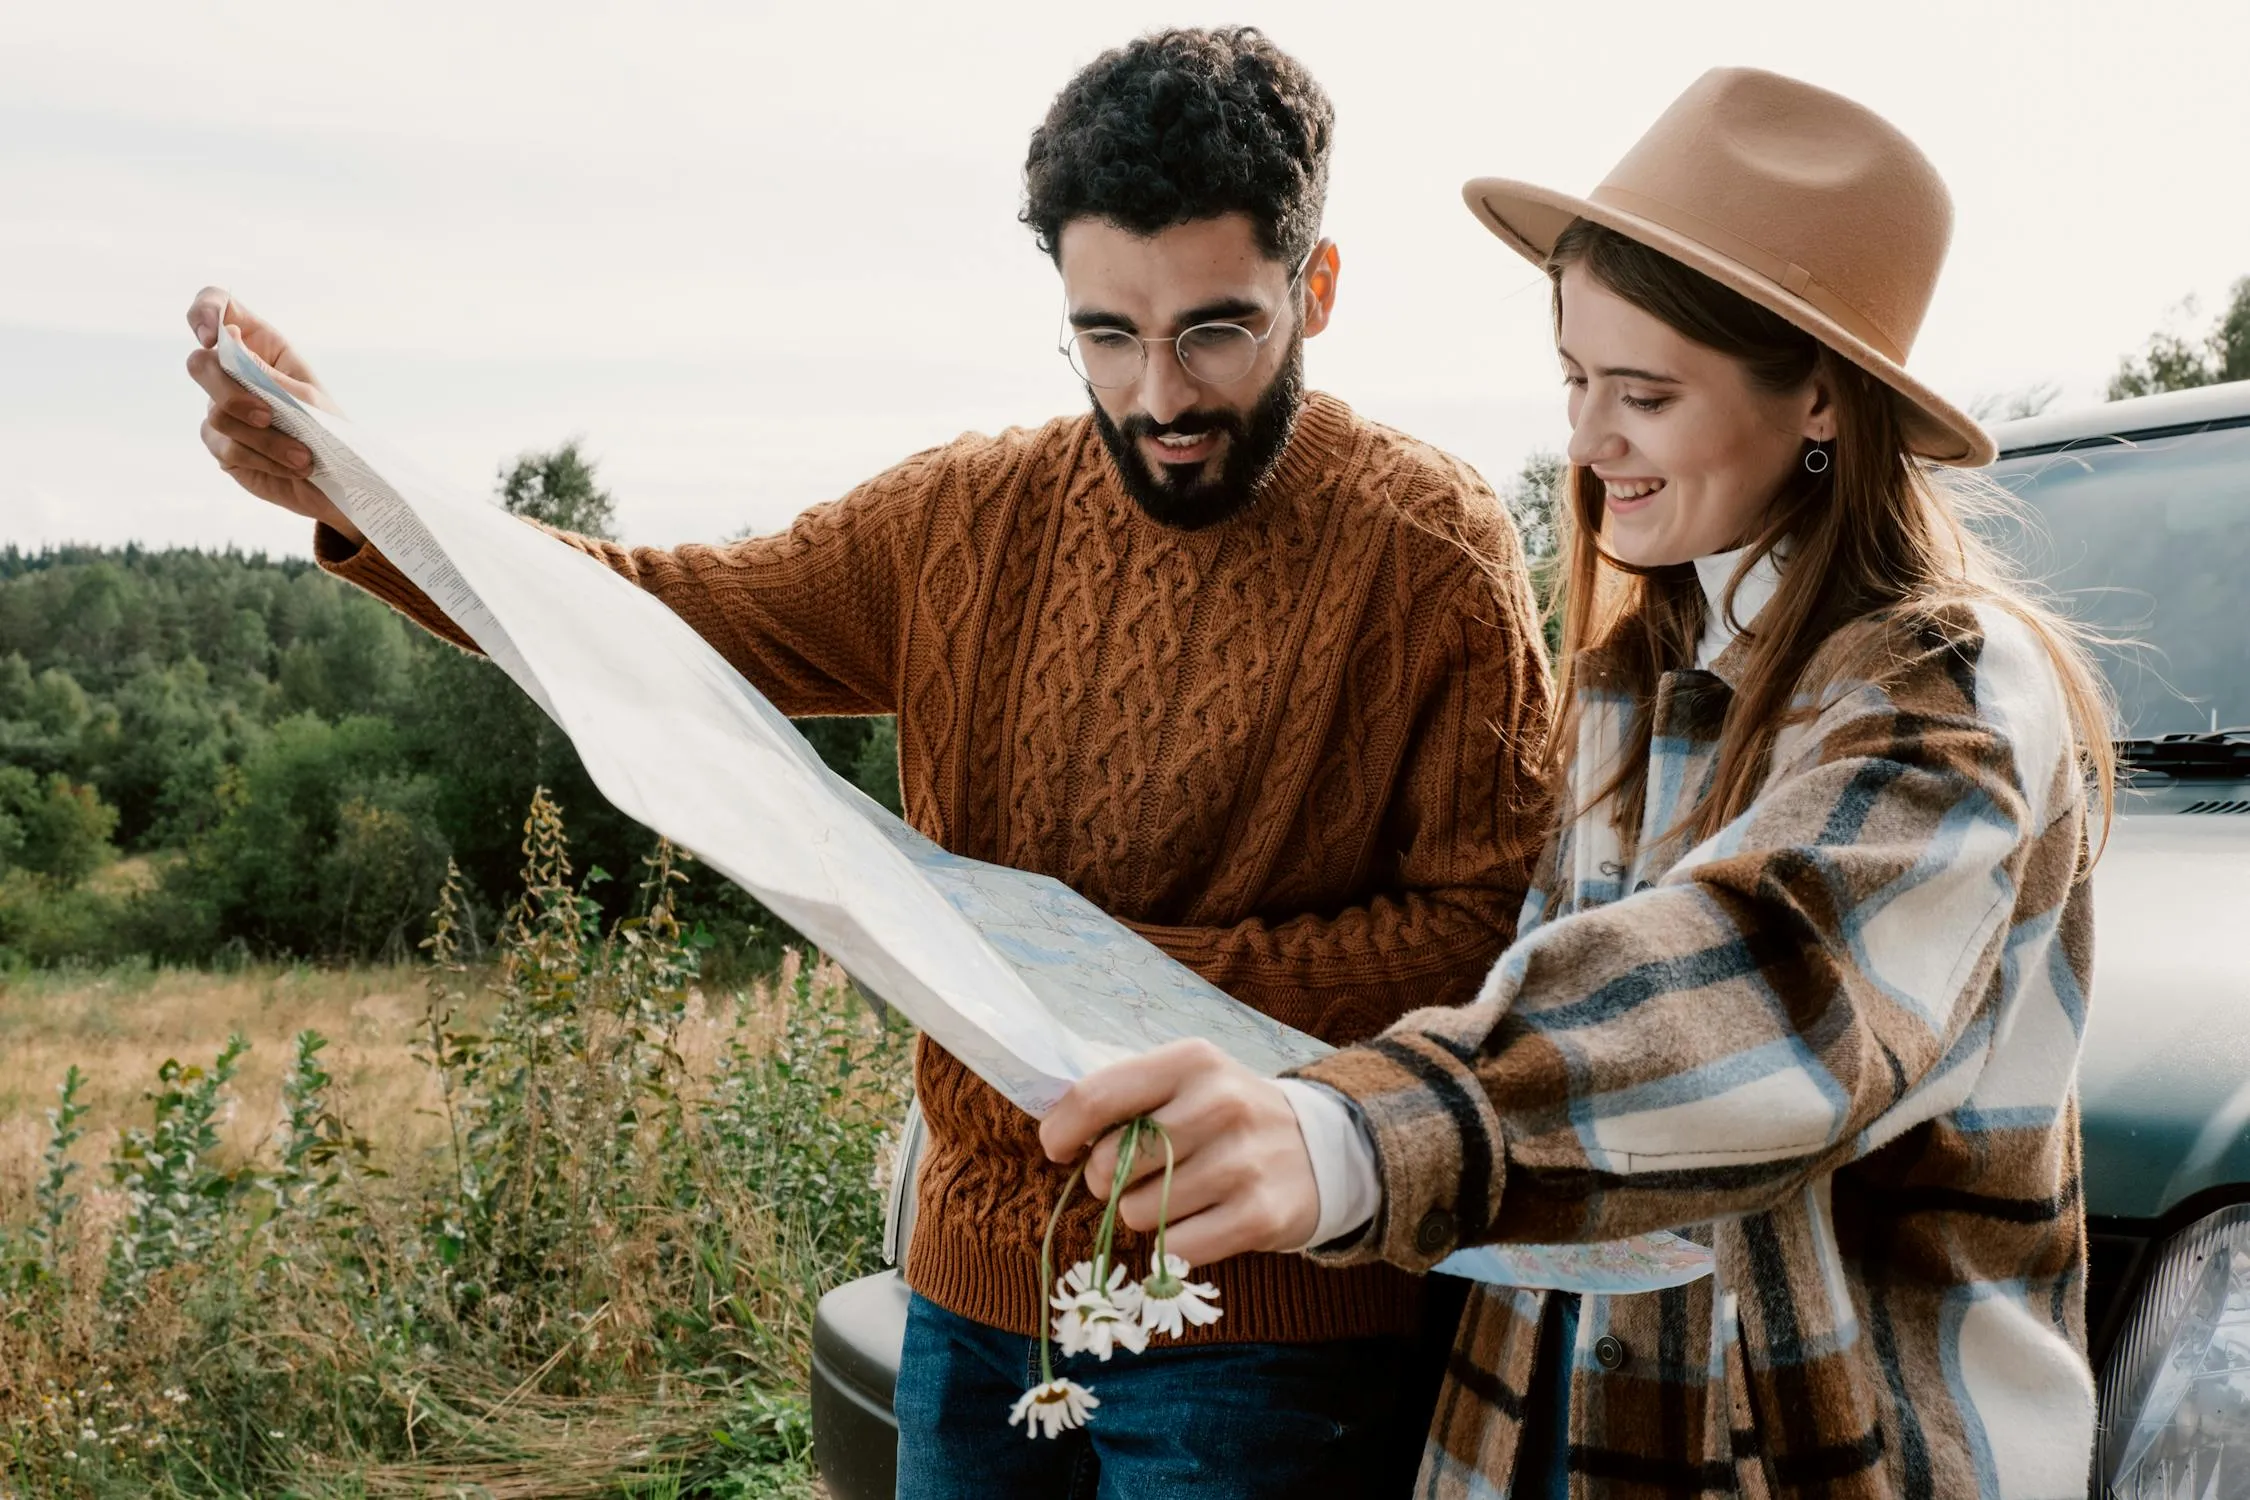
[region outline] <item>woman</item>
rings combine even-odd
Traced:
[[[1711,1246],[1714,1274],[1669,1292],[1586,1298],[1479,1286],[1463,1318],[1418,1494],[2083,1495],[2095,1410],[2085,1350],[2075,1071],[2091,959],[2086,822],[2108,808],[2108,720],[2100,684],[2072,633],[2009,581],[1961,523],[1962,496],[1929,468],[1989,461],[1987,436],[1903,370],[1951,231],[1945,187],[1910,141],[1852,102],[1771,74],[1722,69],[1694,84],[1587,200],[1496,179],[1470,183],[1469,204],[1502,239],[1550,272],[1573,434],[1564,607],[1564,705],[1552,759],[1561,820],[1514,942],[1470,1007],[1424,1012],[1277,1085],[1188,1042],[1085,1079],[1043,1125],[1049,1154],[1069,1161],[1100,1136],[1088,1178],[1108,1182],[1119,1121],[1153,1112],[1179,1151],[1169,1247],[1191,1261],[1314,1244],[1318,1258],[1429,1268],[1461,1244],[1606,1241],[1669,1228]],[[1157,1187],[1145,1176],[1120,1205],[1127,1223],[1153,1222]]]

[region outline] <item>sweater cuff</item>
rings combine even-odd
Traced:
[[[363,552],[372,550],[363,540],[353,542],[327,523],[316,521],[313,548],[315,560],[325,570],[334,571],[351,563]]]
[[[463,649],[481,654],[478,644],[448,618],[410,578],[368,540],[353,542],[325,523],[316,523],[313,549],[316,563],[326,572],[366,592],[430,632]]]
[[[1295,1071],[1290,1076],[1331,1088],[1351,1106],[1373,1148],[1380,1189],[1379,1209],[1359,1235],[1306,1252],[1319,1263],[1339,1266],[1380,1259],[1410,1271],[1426,1271],[1484,1233],[1496,1218],[1506,1168],[1499,1118],[1469,1062],[1432,1036],[1396,1031],[1363,1045],[1346,1048]]]

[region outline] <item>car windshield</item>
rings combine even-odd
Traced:
[[[2058,594],[2068,613],[2102,634],[2128,642],[2096,651],[2115,691],[2125,735],[2138,736],[2250,726],[2250,426],[2234,426],[2001,460],[1988,472],[2023,502],[2022,522],[2002,521],[1995,539]]]

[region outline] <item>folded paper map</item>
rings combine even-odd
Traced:
[[[1323,1055],[1330,1047],[1230,997],[1055,879],[950,855],[833,772],[776,708],[667,607],[593,559],[484,501],[428,478],[369,434],[293,398],[229,332],[218,346],[223,368],[273,409],[275,426],[313,451],[313,482],[568,734],[593,782],[620,810],[683,847],[748,891],[1020,1108],[1043,1115],[1075,1080],[1108,1063],[1190,1035],[1207,1038],[1256,1071],[1273,1075]],[[1560,1286],[1574,1257],[1586,1260],[1589,1290],[1626,1290],[1638,1268],[1643,1286],[1678,1284],[1688,1242],[1667,1237],[1600,1247],[1540,1247],[1514,1284]],[[1506,1282],[1512,1249],[1487,1250],[1470,1274]]]

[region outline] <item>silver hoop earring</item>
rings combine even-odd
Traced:
[[[1831,466],[1830,456],[1826,449],[1819,445],[1814,445],[1804,454],[1803,465],[1808,474],[1818,475],[1826,472]]]

